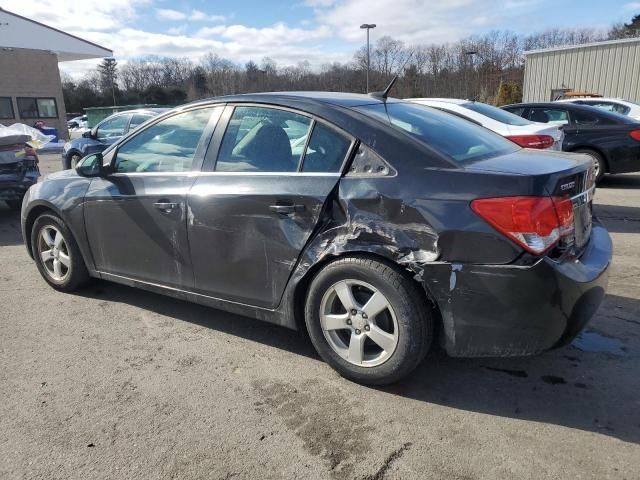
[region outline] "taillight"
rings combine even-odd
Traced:
[[[640,129],[636,130],[630,131],[629,134],[634,140],[640,141]]]
[[[567,197],[547,197],[518,196],[514,197],[504,197],[477,199],[471,202],[472,210],[500,232],[514,241],[528,252],[538,255],[544,253],[558,243],[561,237],[573,234],[573,210],[571,200]]]
[[[512,135],[510,136],[506,136],[506,138],[512,141],[520,146],[524,148],[543,149],[550,148],[554,143],[554,138],[548,135]]]

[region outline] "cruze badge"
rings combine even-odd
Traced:
[[[569,190],[575,187],[575,181],[571,181],[571,182],[564,184],[560,186],[561,191],[564,191]]]

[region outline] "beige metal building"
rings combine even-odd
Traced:
[[[108,49],[32,20],[7,11],[0,8],[0,124],[9,125],[17,122],[31,125],[40,120],[48,126],[56,128],[60,137],[67,137],[66,114],[58,63],[62,62],[112,56],[112,51]]]
[[[616,40],[573,46],[544,49],[525,52],[525,70],[523,92],[523,102],[556,100],[569,90],[599,94],[605,97],[619,98],[640,103],[640,37],[631,39]]]

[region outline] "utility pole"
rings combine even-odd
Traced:
[[[367,54],[367,58],[366,81],[366,93],[369,93],[369,82],[370,60],[370,29],[376,28],[376,24],[363,24],[359,27],[362,29],[366,29]]]
[[[468,56],[471,60],[471,65],[473,71],[474,69],[474,58],[478,53],[478,52],[474,50],[469,50],[471,51],[465,51],[464,54]],[[467,73],[466,75],[467,69],[465,64],[465,96],[468,97],[468,84]],[[475,95],[474,93],[474,100],[476,100]],[[479,73],[477,76],[479,81]],[[475,92],[475,87],[474,90]]]

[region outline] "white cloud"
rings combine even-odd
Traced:
[[[223,21],[227,18],[221,15],[209,15],[199,10],[193,10],[189,13],[187,13],[171,9],[156,9],[156,16],[160,19],[174,21],[182,21],[186,20],[197,21],[211,21],[216,22]]]
[[[372,31],[372,41],[386,35],[411,43],[431,43],[450,42],[482,31],[509,28],[514,31],[527,32],[534,28],[530,21],[531,15],[550,6],[553,0],[405,0],[297,0],[298,11],[303,12],[294,25],[281,22],[259,27],[228,12],[226,17],[195,9],[159,8],[171,4],[158,0],[0,0],[3,8],[63,30],[111,49],[121,64],[132,58],[149,55],[182,56],[197,60],[207,53],[212,52],[238,63],[270,57],[283,66],[306,60],[314,67],[329,62],[350,60],[354,51],[364,42],[365,34],[359,27],[362,22],[375,23],[379,26]],[[77,76],[96,61],[61,63],[60,68]],[[146,26],[154,21],[160,24],[164,33],[148,31]],[[635,9],[639,1],[626,4]]]
[[[623,9],[628,11],[631,10],[640,10],[640,2],[631,2],[624,5],[623,4]]]
[[[170,9],[156,9],[156,16],[161,19],[172,20],[185,20],[188,16],[182,12]]]
[[[34,20],[69,32],[73,34],[78,28],[96,31],[105,31],[117,29],[137,18],[137,9],[149,3],[150,0],[20,0],[2,0],[2,8]]]

